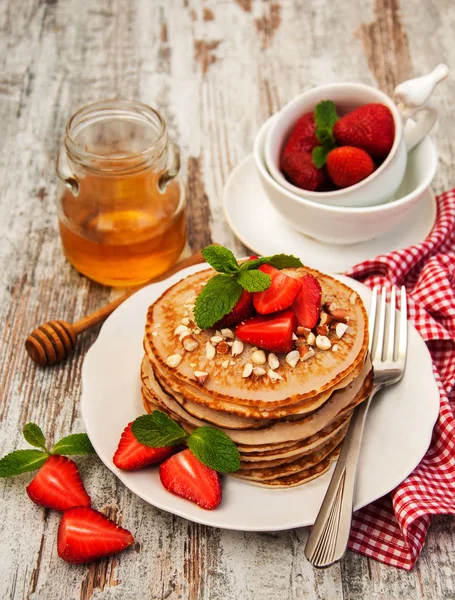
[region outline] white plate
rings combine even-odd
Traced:
[[[190,502],[169,493],[161,485],[156,467],[137,472],[119,471],[111,461],[122,432],[127,423],[144,412],[140,390],[140,366],[143,355],[142,341],[147,307],[168,287],[183,277],[205,267],[198,265],[184,270],[165,281],[153,284],[136,293],[118,308],[105,322],[97,340],[88,352],[83,365],[81,410],[88,435],[100,458],[130,490],[152,505],[196,522],[228,529],[256,531],[281,530],[313,524],[329,481],[329,474],[296,488],[271,490],[251,485],[231,477],[223,478],[223,502],[217,510],[207,511]],[[382,496],[397,486],[418,464],[429,446],[433,427],[439,412],[439,395],[433,376],[430,356],[425,344],[415,329],[410,325],[408,367],[402,381],[375,399],[368,416],[360,460],[355,505],[356,510]],[[370,293],[366,287],[341,275],[340,279],[359,292],[368,308]]]
[[[428,189],[405,223],[386,234],[373,240],[352,245],[329,245],[306,236],[291,228],[275,209],[264,191],[251,154],[231,172],[223,191],[223,206],[226,219],[233,232],[243,244],[259,255],[270,255],[283,252],[296,254],[306,263],[319,270],[329,272],[343,272],[360,262],[394,250],[405,248],[423,241],[431,230],[436,218],[436,202],[432,191]]]

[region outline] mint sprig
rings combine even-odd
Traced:
[[[240,456],[237,448],[230,438],[223,432],[213,427],[207,426],[198,427],[189,435],[174,421],[165,413],[155,409],[152,413],[138,417],[132,424],[132,432],[139,443],[155,448],[185,443],[198,460],[207,466],[221,473],[233,472],[240,468]]]
[[[196,299],[194,314],[197,325],[202,329],[210,328],[232,310],[239,299],[244,289],[250,292],[261,292],[269,288],[271,284],[271,279],[269,275],[258,270],[261,265],[269,264],[279,269],[302,266],[302,262],[297,258],[291,255],[280,254],[243,262],[240,266],[231,251],[221,246],[212,245],[205,248],[202,253],[206,260],[219,274],[211,278],[203,288]]]
[[[23,435],[27,442],[40,450],[30,449],[14,451],[8,454],[0,460],[0,477],[9,477],[14,476],[40,468],[52,454],[69,455],[79,455],[96,453],[86,433],[72,434],[62,439],[53,446],[51,450],[48,450],[44,434],[39,426],[33,423],[27,423],[23,429]]]
[[[334,102],[330,100],[326,100],[318,103],[314,110],[314,114],[316,126],[315,135],[322,144],[314,148],[312,152],[312,156],[313,162],[317,168],[322,168],[326,161],[329,152],[336,147],[336,141],[333,132],[333,127],[338,119]]]

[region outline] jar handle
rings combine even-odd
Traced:
[[[80,188],[78,180],[71,170],[70,167],[69,162],[66,151],[64,147],[60,147],[57,153],[56,164],[56,171],[58,176],[67,188],[69,188],[74,196],[77,197],[79,193],[79,188]]]
[[[159,177],[157,186],[160,193],[164,193],[167,187],[171,180],[175,178],[178,174],[180,169],[180,152],[179,148],[176,144],[169,140],[169,160],[170,166],[163,171]]]

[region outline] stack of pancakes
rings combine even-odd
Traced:
[[[273,487],[287,487],[302,484],[326,472],[332,460],[337,457],[354,408],[369,396],[372,383],[372,367],[367,353],[368,341],[367,313],[359,296],[348,287],[334,278],[305,267],[284,270],[289,276],[298,277],[308,273],[317,277],[322,287],[321,321],[331,325],[327,335],[331,344],[330,349],[320,350],[307,331],[299,331],[310,344],[314,355],[296,362],[283,354],[277,354],[279,365],[266,354],[267,362],[258,368],[251,360],[256,349],[245,343],[241,352],[237,354],[240,344],[235,342],[235,329],[201,330],[194,324],[192,312],[196,296],[215,271],[209,269],[193,274],[175,284],[150,306],[147,316],[144,343],[145,354],[141,369],[143,403],[148,413],[157,408],[165,412],[189,432],[198,426],[208,425],[220,428],[234,441],[240,453],[241,467],[236,476],[256,484]],[[341,338],[337,337],[336,322],[330,312],[343,315],[347,326]],[[246,377],[245,363],[253,364],[255,370]]]

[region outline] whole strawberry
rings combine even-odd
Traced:
[[[368,153],[359,148],[348,146],[343,146],[333,150],[328,154],[326,163],[329,176],[336,185],[341,188],[345,188],[354,185],[369,176],[374,170],[374,164]]]
[[[325,169],[316,168],[311,153],[295,150],[290,152],[284,153],[281,158],[280,165],[281,169],[289,181],[301,189],[305,189],[311,191],[316,191],[324,185],[327,179]]]
[[[392,114],[389,108],[383,104],[375,103],[371,103],[362,106],[345,115],[334,124],[333,131],[335,137],[338,144],[344,146],[352,146],[363,149],[372,157],[378,159],[384,159],[389,153],[393,145],[395,133],[395,126]]]
[[[302,116],[295,124],[283,151],[283,154],[296,151],[311,153],[314,147],[318,146],[320,142],[316,135],[316,129],[317,127],[313,111]]]

